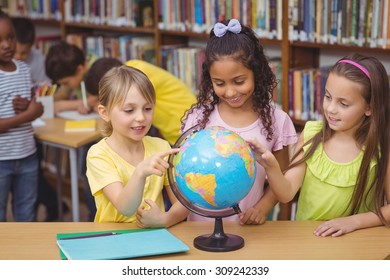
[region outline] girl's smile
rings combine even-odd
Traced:
[[[229,106],[233,108],[241,108],[244,106],[248,106],[248,108],[252,109],[252,101],[254,89],[254,76],[252,71],[244,66],[243,64],[229,57],[223,57],[212,63],[210,70],[210,75],[212,82],[214,91],[217,96]]]
[[[336,131],[350,132],[353,133],[360,127],[365,117],[370,116],[371,112],[368,105],[362,96],[360,86],[344,77],[343,77],[330,73],[326,85],[326,90],[323,103],[323,110],[330,127]]]
[[[132,86],[129,91],[123,105],[116,105],[109,114],[108,117],[114,127],[112,137],[119,137],[123,139],[130,139],[134,141],[141,141],[143,137],[147,134],[152,124],[154,109],[154,105],[146,101],[139,91],[138,87]]]

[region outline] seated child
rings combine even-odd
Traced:
[[[58,83],[60,87],[55,96],[55,100],[54,109],[55,113],[70,110],[76,110],[82,114],[87,114],[96,109],[98,96],[87,95],[87,107],[84,106],[81,91],[81,83],[84,79],[84,77],[88,70],[90,65],[94,60],[94,58],[86,59],[83,51],[76,46],[65,42],[58,43],[58,44],[51,46],[46,56],[45,65],[46,73],[53,83]]]

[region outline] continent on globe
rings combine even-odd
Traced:
[[[215,196],[215,190],[216,186],[215,177],[213,174],[207,175],[189,173],[189,174],[186,175],[186,182],[189,189],[195,192],[200,194],[202,198],[204,198],[208,203],[217,207],[218,205],[214,202]]]

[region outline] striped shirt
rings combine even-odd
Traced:
[[[30,99],[31,95],[31,85],[30,70],[27,64],[21,61],[13,60],[16,66],[16,70],[11,72],[7,72],[0,70],[0,119],[16,116],[12,104],[12,100],[18,95],[24,98]],[[5,132],[0,134],[0,160],[11,160],[24,158],[32,154],[36,151],[36,146],[34,136],[34,132],[30,121],[20,125]]]

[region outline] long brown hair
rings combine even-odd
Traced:
[[[350,201],[346,209],[351,206],[351,214],[356,214],[361,205],[368,205],[367,197],[369,192],[374,192],[375,198],[375,212],[378,216],[383,224],[390,226],[390,222],[385,220],[380,208],[385,205],[385,179],[388,166],[390,141],[389,132],[390,105],[389,90],[389,82],[386,70],[380,61],[373,57],[369,57],[355,53],[341,59],[333,66],[329,70],[330,73],[343,77],[360,85],[362,89],[361,94],[370,107],[371,112],[371,116],[365,118],[360,128],[358,128],[355,135],[355,139],[364,152],[354,191]],[[287,168],[289,169],[307,160],[314,152],[320,143],[324,143],[331,138],[333,132],[330,128],[324,117],[322,130],[302,146],[311,145],[307,152],[301,160],[294,162],[294,160],[299,154],[303,153],[303,147],[296,152],[291,160],[292,164]],[[369,178],[370,164],[372,160],[377,162],[372,183],[368,186]],[[357,63],[363,67],[368,71],[369,78],[363,71],[357,67],[348,63],[340,63],[341,60],[350,60]]]

